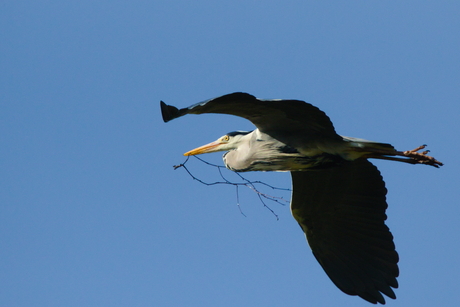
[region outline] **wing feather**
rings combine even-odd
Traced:
[[[236,92],[208,100],[191,106],[186,108],[179,109],[161,102],[163,120],[166,122],[178,117],[188,114],[194,114],[215,113],[239,116],[249,120],[261,131],[268,134],[276,138],[285,140],[294,134],[296,137],[295,142],[289,140],[285,143],[295,147],[304,145],[312,140],[327,139],[339,142],[343,141],[342,137],[337,135],[332,123],[327,115],[315,106],[300,100],[267,100],[259,99],[247,93]]]
[[[386,303],[381,293],[391,298],[396,298],[392,288],[398,288],[396,277],[400,274],[397,264],[399,260],[393,241],[393,237],[385,223],[386,217],[385,211],[387,207],[386,198],[386,188],[380,173],[375,166],[365,159],[361,159],[350,162],[346,161],[342,165],[318,171],[291,172],[293,181],[293,193],[291,207],[293,215],[304,231],[313,253],[327,274],[338,288],[349,295],[357,295],[366,300],[373,303]]]

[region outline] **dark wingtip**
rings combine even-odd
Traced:
[[[160,101],[162,116],[163,119],[165,123],[177,117],[179,117],[179,109],[173,106],[168,105],[166,104],[162,101]]]

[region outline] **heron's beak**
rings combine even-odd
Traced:
[[[185,153],[184,152],[184,156],[189,156],[202,154],[215,152],[222,151],[222,150],[220,147],[220,145],[222,145],[226,143],[222,143],[220,140],[216,140],[218,141],[215,141],[197,148],[192,150]]]

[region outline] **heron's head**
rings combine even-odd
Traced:
[[[231,132],[221,137],[215,141],[184,153],[185,156],[197,155],[202,154],[215,152],[222,151],[227,151],[238,148],[239,145],[244,136],[250,133],[246,131],[234,131],[236,132]]]

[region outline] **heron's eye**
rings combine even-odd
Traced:
[[[221,140],[225,142],[229,141],[229,137],[230,136],[226,135],[224,136],[223,136]]]

